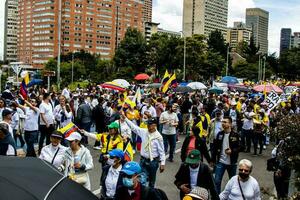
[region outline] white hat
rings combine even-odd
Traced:
[[[208,200],[208,193],[207,189],[200,187],[196,186],[188,195],[189,196],[196,198],[200,200]]]
[[[237,102],[235,101],[231,101],[231,106],[236,106],[237,104]]]
[[[66,138],[65,139],[69,141],[73,141],[76,140],[80,141],[82,138],[82,137],[78,132],[74,132],[71,134]]]

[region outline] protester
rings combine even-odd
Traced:
[[[50,144],[43,147],[39,156],[39,158],[46,161],[51,164],[57,168],[58,168],[63,164],[63,160],[65,152],[67,148],[61,145],[61,142],[63,138],[63,135],[60,133],[56,131],[55,131],[51,134],[50,139]]]
[[[109,157],[107,161],[108,165],[103,167],[102,170],[102,174],[100,180],[101,190],[101,194],[100,199],[103,200],[113,200],[115,196],[116,192],[116,190],[120,188],[122,185],[122,177],[120,173],[123,166],[124,158],[124,154],[122,150],[118,149],[114,149],[109,152]]]
[[[24,131],[25,140],[27,148],[26,152],[26,156],[29,157],[36,157],[36,155],[34,147],[34,143],[37,142],[38,138],[38,131],[39,131],[38,127],[40,111],[38,107],[35,106],[37,106],[37,102],[36,99],[32,98],[30,101],[30,102],[26,100],[21,96],[20,95],[21,98],[25,103],[28,107],[18,104],[18,107],[22,109],[23,110],[25,114]]]
[[[122,180],[123,185],[119,188],[118,189],[116,193],[115,200],[166,200],[168,199],[166,195],[162,190],[156,189],[142,185],[140,179],[141,179],[140,175],[142,171],[142,170],[141,166],[137,163],[132,161],[133,162],[129,162],[124,165],[121,171],[123,173]]]
[[[50,144],[50,136],[51,134],[54,130],[54,121],[53,108],[50,102],[50,97],[49,93],[45,93],[43,96],[43,100],[39,107],[40,113],[40,126],[39,128],[40,132],[39,147],[39,153],[40,153],[44,143],[45,138],[46,140],[46,145]]]
[[[249,105],[247,108],[247,109],[244,114],[243,124],[242,128],[241,141],[241,150],[242,150],[249,153],[251,148],[251,139],[253,136],[253,132],[254,126],[253,119],[255,115],[251,106]]]
[[[216,189],[218,193],[218,195],[221,191],[221,186],[222,180],[225,170],[227,170],[229,177],[230,178],[236,175],[237,164],[240,147],[239,142],[239,135],[232,130],[232,119],[226,116],[222,119],[222,123],[223,131],[219,132],[214,141],[213,148],[213,153],[212,158],[214,163],[216,163],[215,170],[215,177]]]
[[[168,150],[168,146],[170,146],[169,155],[168,161],[173,162],[174,152],[175,154],[176,142],[176,132],[177,134],[176,128],[178,124],[178,120],[179,122],[177,115],[174,111],[174,109],[172,105],[170,104],[166,106],[166,111],[163,112],[160,117],[160,123],[162,126],[162,134],[164,143],[164,147],[166,154]]]
[[[8,125],[3,123],[0,123],[0,155],[12,156],[16,156],[17,155],[16,150],[15,143],[11,134],[8,129]]]
[[[221,200],[231,200],[242,199],[246,200],[248,199],[255,200],[259,200],[261,199],[260,188],[258,183],[254,177],[250,176],[253,168],[252,163],[252,162],[246,159],[244,159],[239,162],[239,174],[232,177],[226,185],[224,191],[219,195]]]
[[[165,166],[165,152],[164,148],[163,139],[161,135],[157,130],[157,123],[156,118],[150,118],[147,122],[147,129],[138,127],[138,126],[133,123],[128,119],[126,117],[124,112],[121,112],[122,116],[123,117],[124,117],[126,122],[133,132],[134,132],[140,137],[141,137],[142,142],[141,146],[141,159],[140,161],[142,169],[147,175],[150,188],[155,186],[156,177],[156,173],[159,167],[160,169],[160,173],[164,172]],[[160,162],[160,167],[159,165]]]
[[[72,122],[73,116],[73,114],[71,110],[70,106],[67,101],[67,98],[65,96],[61,95],[59,98],[59,105],[55,106],[53,113],[56,121],[58,123],[58,127],[60,128],[64,127],[71,122]]]
[[[184,195],[188,194],[197,186],[202,187],[210,191],[210,192],[212,199],[219,199],[215,186],[212,174],[208,166],[202,162],[201,161],[201,155],[199,150],[196,149],[191,151],[185,161],[185,163],[182,163],[178,171],[175,176],[175,180],[174,183],[180,191],[180,198],[181,200],[184,196]]]
[[[89,150],[81,144],[82,136],[77,132],[73,132],[70,136],[65,139],[70,142],[70,146],[65,152],[64,157],[62,163],[64,163],[60,166],[60,170],[64,173],[64,175],[69,177],[71,179],[82,185],[89,190],[91,189],[91,185],[89,176],[87,171],[92,169],[94,167],[93,163],[93,159],[91,155]]]

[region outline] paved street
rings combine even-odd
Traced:
[[[250,154],[241,153],[239,158],[241,159],[246,158],[252,161],[254,165],[252,176],[256,178],[260,185],[260,187],[272,193],[274,188],[273,181],[273,173],[266,171],[266,161],[270,156],[270,152],[273,148],[271,144],[267,150],[263,152],[263,155],[255,157]],[[167,195],[170,200],[175,200],[179,199],[179,192],[173,183],[174,181],[174,177],[178,169],[181,162],[180,161],[179,153],[174,157],[174,163],[166,162],[166,169],[164,173],[158,173],[156,187],[163,189]],[[99,184],[101,172],[101,168],[99,162],[98,164],[99,151],[92,149],[91,148],[91,152],[94,159],[94,165],[95,165],[94,169],[90,172],[90,176],[92,185],[92,190],[95,193],[99,193]],[[177,143],[177,152],[178,152],[183,142],[184,136],[180,136],[180,143]],[[222,188],[224,188],[228,178],[226,173],[223,180]],[[135,156],[135,160],[139,162],[139,155],[138,152]],[[268,195],[264,195],[262,199],[269,199]],[[90,140],[90,144],[94,144],[94,141]]]

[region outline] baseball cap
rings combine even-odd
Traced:
[[[122,172],[128,175],[132,175],[141,173],[141,168],[139,164],[137,162],[131,161],[132,162],[127,162],[123,167],[121,171]]]
[[[199,150],[195,149],[191,151],[188,155],[185,161],[185,163],[190,164],[198,164],[200,162],[201,158],[201,154]]]
[[[118,149],[114,149],[110,151],[109,154],[110,157],[117,157],[122,159],[123,161],[124,157],[124,152],[122,150]]]
[[[74,132],[66,138],[65,139],[69,141],[73,141],[76,140],[80,141],[82,138],[82,137],[78,132]]]
[[[51,138],[52,137],[63,139],[63,135],[60,133],[56,131],[55,131],[51,134]]]
[[[110,129],[118,129],[119,127],[119,123],[115,122],[113,122],[109,124],[108,127]]]
[[[157,124],[157,120],[155,118],[151,118],[149,119],[148,119],[147,123],[148,125]]]
[[[4,117],[8,115],[14,113],[9,109],[4,109],[2,112],[2,117]]]
[[[206,188],[195,186],[197,187],[194,187],[190,193],[187,195],[190,196],[194,198],[196,198],[200,200],[208,200],[208,195],[209,197],[207,189],[204,189]]]

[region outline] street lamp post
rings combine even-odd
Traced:
[[[228,43],[227,50],[227,57],[226,70],[226,76],[228,76],[229,60],[229,49],[230,47]]]
[[[258,83],[260,80],[261,75],[260,77],[260,75],[261,71],[260,73],[261,69],[261,54],[259,54],[259,60],[258,73]]]
[[[185,35],[183,31],[179,31],[181,32],[184,39],[184,51],[183,66],[183,79],[185,82],[186,78],[186,39]]]
[[[72,52],[72,70],[71,79],[73,85],[74,70],[74,52]]]
[[[263,66],[263,81],[265,81],[265,77],[266,63],[266,54],[263,58],[264,63]]]
[[[61,1],[63,0],[59,0],[59,5],[58,22],[58,48],[57,65],[57,81],[58,91],[60,88],[60,72],[61,56],[61,20],[62,16],[60,15],[62,15],[61,10],[62,6],[62,2]]]

